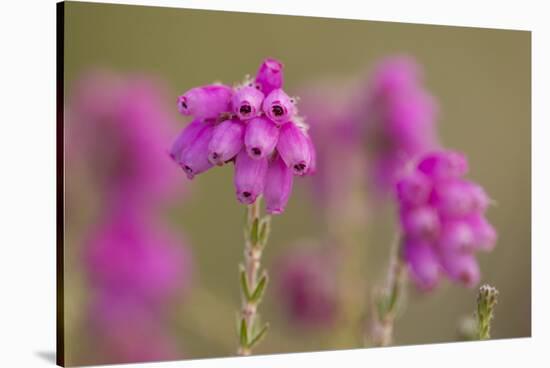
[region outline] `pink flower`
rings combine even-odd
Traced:
[[[294,115],[295,111],[294,101],[281,89],[274,89],[270,94],[266,96],[262,106],[264,113],[274,122],[278,125],[283,124],[291,120]]]
[[[396,184],[396,195],[401,213],[401,221],[404,243],[404,258],[408,265],[412,278],[420,289],[427,290],[434,288],[441,275],[445,275],[454,281],[459,282],[468,287],[473,287],[479,282],[480,272],[473,252],[478,250],[491,251],[495,245],[497,233],[484,216],[490,200],[482,187],[461,177],[466,172],[467,162],[463,155],[452,151],[434,151],[423,156],[414,168]]]
[[[244,149],[237,156],[235,162],[235,170],[234,181],[237,197],[240,202],[244,204],[250,204],[254,203],[257,197],[262,194],[264,189],[266,178],[268,163],[267,159],[252,159]]]
[[[214,84],[193,88],[182,95],[178,97],[178,109],[182,115],[188,115],[193,116],[198,119],[208,119],[217,118],[221,112],[230,112],[232,94],[233,92],[231,87],[217,84]]]
[[[295,175],[305,175],[309,170],[312,160],[312,155],[311,146],[305,133],[297,126],[292,122],[288,122],[281,127],[277,145],[277,149],[283,160],[286,164],[292,170]]]
[[[268,157],[272,154],[279,139],[279,130],[278,126],[270,120],[264,117],[259,117],[247,122],[246,131],[244,139],[244,143],[249,156],[256,159]]]
[[[277,60],[269,58],[264,60],[259,69],[257,75],[255,79],[256,84],[259,86],[261,91],[266,95],[270,93],[275,89],[282,88],[283,84],[283,64]]]
[[[375,69],[368,87],[367,98],[358,108],[366,118],[365,132],[371,148],[370,163],[372,175],[379,189],[383,191],[390,190],[403,173],[407,171],[407,166],[419,156],[438,147],[438,142],[435,130],[436,106],[433,99],[424,88],[419,67],[412,59],[405,57],[393,57],[382,61]],[[363,103],[366,107],[362,110]]]
[[[102,201],[106,203],[117,201],[139,201],[144,205],[153,205],[175,193],[179,186],[173,167],[166,159],[166,146],[170,141],[175,121],[169,113],[168,107],[163,103],[164,97],[163,88],[155,82],[143,77],[123,77],[105,72],[93,72],[87,74],[76,83],[68,105],[66,134],[71,138],[66,140],[68,145],[67,161],[68,169],[83,171],[90,175],[87,179],[95,190],[103,195]]]
[[[254,87],[249,86],[245,86],[235,91],[232,102],[233,108],[233,112],[242,120],[247,120],[253,118],[257,116],[261,113],[261,109],[262,103],[264,99],[264,94],[259,90]]]
[[[332,327],[338,315],[339,296],[336,279],[338,268],[337,260],[332,251],[317,245],[307,244],[300,244],[291,248],[278,259],[274,266],[275,283],[278,295],[277,302],[280,303],[287,317],[291,321],[293,326],[312,328]]]
[[[213,135],[209,143],[208,150],[208,158],[211,163],[215,165],[222,165],[226,162],[234,158],[242,148],[243,144],[243,139],[245,127],[241,121],[234,119],[236,120],[227,120],[221,123],[214,128]]]
[[[279,214],[283,212],[287,204],[291,192],[293,183],[293,175],[290,169],[286,165],[280,156],[278,155],[269,163],[266,176],[266,181],[264,193],[266,204],[266,211],[271,214]]]
[[[314,144],[307,132],[308,127],[296,113],[295,101],[289,97],[282,88],[283,79],[282,64],[274,59],[266,59],[260,68],[254,84],[247,81],[244,85],[233,88],[222,85],[213,85],[194,88],[178,98],[181,114],[194,116],[194,120],[178,135],[170,151],[170,155],[183,169],[190,179],[216,165],[221,165],[235,160],[235,171],[234,180],[237,198],[243,204],[253,204],[260,195],[265,194],[269,212],[275,214],[282,213],[290,196],[293,178],[288,174],[303,175],[312,175],[316,172],[317,158]]]

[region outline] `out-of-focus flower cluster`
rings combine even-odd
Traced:
[[[479,250],[491,251],[496,241],[496,232],[485,217],[485,212],[490,202],[488,196],[480,185],[462,178],[468,171],[467,159],[461,154],[451,151],[434,151],[423,156],[415,167],[407,174],[401,177],[396,186],[400,213],[400,220],[403,233],[403,255],[413,279],[420,289],[429,290],[436,286],[441,275],[447,275],[451,280],[459,282],[470,288],[478,284],[480,277],[480,272],[474,253]]]
[[[95,341],[98,358],[110,362],[131,362],[181,357],[180,348],[176,346],[165,324],[166,308],[189,288],[191,278],[192,262],[190,250],[181,238],[177,237],[161,225],[158,211],[162,203],[177,193],[173,168],[166,159],[166,145],[170,140],[172,122],[163,103],[163,94],[158,86],[144,78],[122,78],[114,74],[98,72],[87,76],[76,84],[68,115],[69,148],[67,157],[73,167],[84,167],[102,199],[98,207],[96,224],[88,229],[82,252],[84,268],[91,291],[91,296],[87,313],[87,330]]]
[[[329,327],[336,321],[338,314],[339,298],[337,281],[335,277],[337,273],[338,259],[333,252],[337,249],[324,247],[307,242],[308,243],[298,243],[278,258],[274,265],[275,282],[277,287],[277,302],[280,303],[286,315],[292,323],[306,328]]]
[[[400,175],[406,170],[407,164],[421,155],[438,147],[438,143],[435,125],[437,108],[434,99],[423,86],[421,69],[412,58],[400,56],[382,60],[375,68],[366,87],[366,92],[360,95],[367,99],[358,99],[360,106],[355,110],[358,115],[357,120],[364,128],[364,135],[370,163],[370,175],[377,187],[383,192],[391,192]]]
[[[193,88],[178,98],[178,108],[181,114],[191,116],[195,119],[179,134],[171,149],[171,156],[182,168],[189,179],[217,165],[234,162],[235,166],[234,182],[237,198],[242,204],[252,204],[261,193],[265,197],[267,213],[278,214],[284,211],[292,189],[293,175],[303,176],[315,172],[316,159],[313,144],[307,132],[307,126],[297,114],[296,101],[283,90],[283,66],[278,60],[266,59],[261,65],[254,80],[246,80],[243,84],[233,87],[220,84],[214,84]]]

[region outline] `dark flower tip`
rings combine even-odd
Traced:
[[[273,111],[274,116],[282,116],[284,114],[284,110],[282,106],[278,105],[274,105],[272,108],[272,113]]]

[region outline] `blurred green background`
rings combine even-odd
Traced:
[[[147,74],[165,81],[173,98],[194,86],[220,81],[230,84],[242,80],[244,74],[254,74],[264,57],[275,57],[285,63],[285,89],[291,93],[310,81],[334,75],[349,78],[364,72],[385,56],[404,53],[414,56],[425,69],[426,86],[440,104],[439,132],[444,145],[466,153],[470,160],[470,177],[482,184],[497,204],[489,210],[489,219],[499,232],[499,241],[493,253],[479,255],[483,281],[496,286],[501,291],[493,329],[493,338],[531,336],[531,131],[530,118],[531,92],[531,36],[530,32],[347,20],[68,2],[65,9],[65,86],[68,97],[76,78],[91,68],[103,67],[117,72]],[[194,290],[174,316],[173,332],[180,336],[187,358],[234,355],[236,344],[234,318],[240,304],[236,265],[242,260],[242,233],[243,207],[235,200],[231,168],[226,166],[196,177],[187,199],[174,202],[166,217],[175,229],[185,234],[192,246],[196,262]],[[396,345],[456,341],[458,319],[473,312],[476,291],[445,283],[437,291],[425,296],[410,294],[406,311],[396,324]],[[85,356],[94,353],[86,348],[86,333],[79,326],[86,300],[86,289],[78,259],[79,231],[86,226],[77,210],[68,213],[66,245],[66,347],[68,364],[86,361]],[[272,236],[263,260],[267,266],[293,241],[305,238],[315,238],[323,234],[323,224],[306,185],[298,180],[285,215],[274,218]],[[386,267],[393,226],[393,210],[387,208],[370,217],[360,240],[365,248],[360,277],[375,282],[382,278]],[[270,294],[261,306],[265,320],[271,321],[272,330],[256,353],[288,352],[327,349],[327,333],[297,334],[285,324]],[[188,121],[179,117],[182,126]],[[313,130],[316,122],[309,122]]]

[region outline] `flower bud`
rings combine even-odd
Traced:
[[[170,152],[170,156],[174,161],[179,163],[182,154],[190,145],[194,141],[205,126],[201,119],[195,119],[182,130],[177,137],[171,148]]]
[[[180,157],[179,163],[189,179],[193,179],[194,176],[203,172],[211,168],[212,165],[208,159],[208,154],[209,152],[208,147],[214,131],[214,125],[210,123],[206,123],[195,139],[191,143],[187,149],[183,151]]]
[[[213,135],[208,147],[209,152],[208,157],[209,161],[214,165],[221,165],[231,159],[240,152],[243,144],[244,127],[243,123],[235,119],[233,120],[225,120],[214,128]]]
[[[421,207],[406,209],[402,209],[401,214],[401,221],[403,229],[408,238],[426,240],[434,240],[438,235],[441,227],[437,212],[432,207],[426,206],[421,206]]]
[[[273,152],[277,143],[279,135],[279,128],[270,120],[264,117],[258,117],[251,120],[247,123],[244,139],[246,150],[251,158],[255,159],[266,158]]]
[[[401,178],[396,185],[397,196],[401,205],[412,207],[421,205],[427,203],[431,190],[431,182],[425,175],[415,170],[414,172]]]
[[[468,164],[465,156],[460,153],[452,151],[438,151],[425,155],[418,165],[418,169],[425,174],[434,178],[435,179],[441,179],[454,177],[455,178],[459,177],[467,173],[468,169]]]
[[[233,91],[231,87],[223,85],[214,84],[193,88],[182,95],[178,97],[178,110],[183,115],[190,115],[200,119],[206,119],[217,118],[221,113],[230,111],[231,103],[231,99]]]
[[[268,58],[264,60],[259,69],[257,75],[255,79],[256,84],[259,86],[261,91],[266,95],[270,93],[275,89],[282,88],[283,84],[283,64],[277,60],[272,58]]]
[[[262,107],[265,114],[274,122],[279,125],[283,124],[289,121],[294,116],[295,110],[294,101],[281,89],[275,89],[264,99]]]
[[[232,100],[232,104],[234,113],[242,120],[247,120],[253,118],[257,116],[261,113],[261,108],[264,97],[264,94],[259,90],[254,87],[247,86],[239,89],[234,93]]]
[[[496,231],[483,215],[479,214],[475,214],[468,217],[467,221],[471,227],[473,234],[473,238],[474,245],[477,249],[485,251],[491,251],[495,247],[497,239],[497,235]]]
[[[407,240],[404,247],[404,256],[408,265],[412,279],[418,288],[424,291],[428,291],[434,288],[438,284],[440,273],[440,269],[439,262],[432,246],[428,243],[420,242],[412,240]]]
[[[467,287],[473,287],[479,283],[480,277],[480,272],[478,264],[474,256],[470,253],[442,250],[441,255],[441,262],[445,271],[452,280],[463,283]]]
[[[435,187],[431,200],[432,204],[436,206],[444,217],[451,218],[459,218],[470,214],[482,212],[488,207],[489,200],[483,189],[478,185],[469,181],[457,179],[437,183]]]
[[[266,204],[266,211],[271,214],[281,214],[284,210],[287,204],[290,195],[292,191],[293,177],[291,170],[286,165],[280,156],[276,154],[276,157],[269,163],[267,171],[264,192],[264,196]]]
[[[280,128],[279,139],[277,145],[277,150],[288,167],[292,170],[295,175],[303,175],[308,172],[311,162],[312,154],[307,137],[303,131],[292,122],[288,122]]]
[[[474,244],[474,233],[472,228],[468,222],[461,220],[446,220],[443,224],[439,244],[442,249],[453,251],[467,251],[471,250]]]
[[[240,202],[244,204],[250,204],[254,203],[258,195],[262,193],[264,189],[268,164],[267,159],[266,158],[255,160],[248,155],[245,150],[241,150],[237,157],[236,155],[234,181],[237,197]]]

